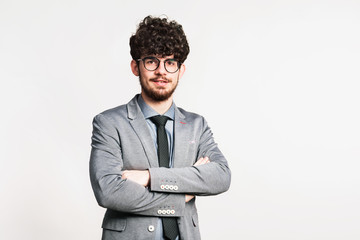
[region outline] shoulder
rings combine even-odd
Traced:
[[[178,110],[185,118],[190,119],[204,119],[202,118],[204,117],[199,114],[192,112],[187,111],[180,107],[177,108]]]
[[[116,126],[120,123],[123,123],[124,121],[128,121],[127,114],[127,109],[126,104],[109,109],[108,109],[96,115],[93,119],[93,123],[98,123],[99,125],[103,125]]]
[[[183,118],[185,122],[190,122],[194,124],[192,125],[199,126],[197,127],[206,125],[206,121],[204,117],[202,115],[192,112],[187,111],[182,108],[177,108],[177,109],[179,113],[180,118]]]
[[[95,117],[100,116],[102,116],[106,118],[117,118],[125,115],[125,117],[127,112],[126,109],[126,104],[125,104],[112,108],[108,109],[96,115]]]
[[[133,113],[133,115],[137,115],[139,111],[138,109],[139,109],[136,98],[138,97],[136,95],[131,101],[126,104],[123,104],[113,108],[109,109],[106,110],[98,114],[94,117],[95,121],[97,119],[105,119],[109,121],[116,122],[118,122],[124,120],[128,121],[129,113]]]

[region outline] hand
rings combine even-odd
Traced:
[[[149,185],[150,178],[150,174],[148,170],[124,170],[122,174],[122,179],[128,179],[137,183],[145,187]]]
[[[188,202],[196,196],[192,195],[187,195],[186,193],[185,198],[185,202],[187,203]]]
[[[209,163],[210,161],[208,157],[202,157],[199,159],[198,160],[193,166],[198,166]]]

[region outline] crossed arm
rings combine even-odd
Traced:
[[[183,216],[185,209],[185,204],[197,195],[215,195],[223,192],[227,190],[230,184],[230,171],[228,167],[227,162],[214,141],[210,130],[205,122],[197,150],[199,155],[208,156],[208,158],[201,156],[193,166],[178,168],[153,168],[138,170],[124,170],[123,154],[125,150],[130,148],[120,148],[121,143],[119,137],[119,132],[125,132],[130,130],[121,127],[127,123],[122,123],[117,119],[115,121],[100,114],[94,118],[93,126],[92,149],[90,160],[90,178],[95,196],[100,206],[117,211],[149,216],[158,216],[158,210],[166,208],[168,206],[173,206],[176,211],[175,216]],[[161,188],[162,181],[175,181],[178,188],[176,192]],[[129,142],[124,142],[121,144],[129,144]]]
[[[122,175],[122,179],[127,179],[135,182],[145,187],[149,186],[149,185],[151,178],[149,170],[125,170]],[[202,157],[192,166],[198,166],[209,163],[210,161],[208,157]],[[189,202],[190,200],[194,198],[194,195],[185,194],[185,202]]]

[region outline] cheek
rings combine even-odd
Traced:
[[[148,78],[147,74],[145,74],[142,72],[140,72],[140,76],[143,81],[146,82],[147,81],[149,77]]]
[[[176,85],[177,84],[180,78],[179,74],[178,73],[175,77],[174,75],[173,81]]]

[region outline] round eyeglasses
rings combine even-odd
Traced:
[[[159,66],[162,61],[155,57],[146,57],[142,59],[137,59],[137,61],[142,61],[144,65],[145,69],[146,69],[149,71],[155,71]],[[170,73],[174,73],[177,72],[181,64],[180,62],[174,59],[167,59],[163,61],[165,70]]]

